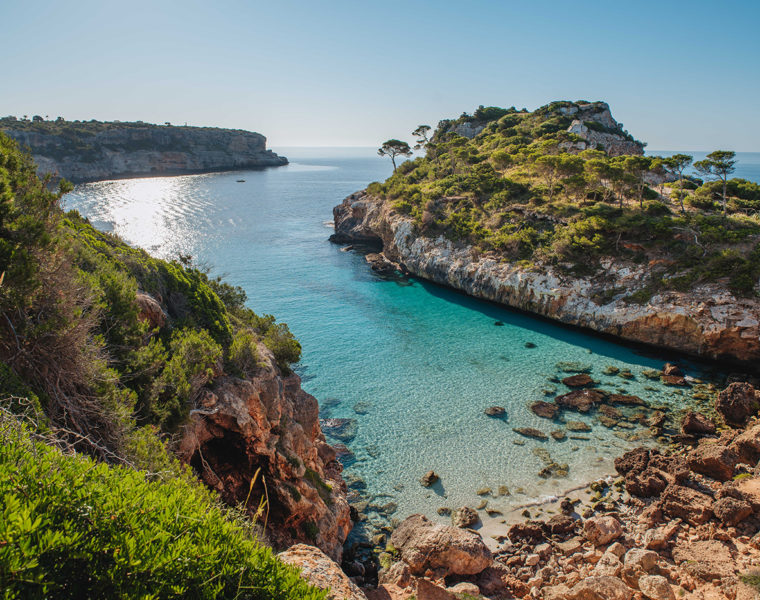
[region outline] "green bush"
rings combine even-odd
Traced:
[[[249,330],[241,330],[236,333],[229,350],[229,361],[241,376],[252,376],[258,366],[257,335]]]
[[[253,537],[251,523],[220,508],[212,493],[187,475],[167,481],[149,480],[143,473],[124,467],[111,467],[81,456],[68,456],[29,438],[25,430],[6,418],[0,425],[0,582],[5,599],[151,598],[156,600],[173,598],[324,599],[327,594],[309,587],[292,568],[284,565]]]

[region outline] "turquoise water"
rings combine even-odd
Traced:
[[[556,380],[559,362],[582,362],[607,390],[620,390],[655,402],[683,406],[687,393],[664,387],[641,376],[642,369],[662,367],[663,357],[645,356],[621,345],[520,314],[415,279],[384,280],[370,272],[362,256],[329,243],[331,209],[348,194],[389,175],[390,165],[367,150],[322,150],[292,149],[283,151],[292,161],[288,167],[267,170],[93,183],[79,186],[67,198],[67,206],[78,209],[99,227],[111,231],[165,259],[187,252],[247,291],[252,309],[287,322],[303,345],[303,359],[298,368],[305,389],[319,399],[324,417],[356,419],[356,435],[348,444],[357,460],[345,470],[349,479],[363,478],[366,497],[381,504],[392,501],[398,504],[398,517],[417,511],[434,516],[437,507],[476,504],[478,487],[508,485],[513,495],[489,500],[489,508],[504,508],[558,492],[611,470],[611,458],[635,443],[624,438],[639,430],[607,429],[587,415],[568,416],[594,427],[587,440],[537,441],[520,437],[511,428],[530,426],[549,432],[558,426],[531,414],[526,405],[554,389],[561,393],[569,390]],[[548,450],[556,461],[570,465],[568,479],[543,479],[536,476],[545,463],[532,451],[538,447]],[[431,468],[441,475],[441,486],[421,488],[418,478]],[[482,411],[493,404],[507,408],[507,419],[488,418]],[[607,366],[631,370],[635,379],[602,374]]]

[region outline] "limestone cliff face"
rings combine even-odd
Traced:
[[[277,368],[269,350],[259,344],[258,355],[262,364],[255,377],[248,379],[225,376],[217,380],[192,413],[180,444],[180,455],[196,472],[207,485],[219,491],[223,499],[231,505],[245,504],[251,514],[255,513],[262,498],[268,502],[263,514],[258,517],[259,524],[265,525],[268,539],[274,546],[284,548],[298,541],[316,545],[334,560],[340,561],[343,543],[351,528],[350,511],[346,496],[347,488],[341,477],[342,468],[332,447],[327,444],[319,426],[317,399],[301,390],[299,377],[294,374],[284,377]]]
[[[356,192],[334,209],[335,229],[333,241],[374,243],[382,246],[385,256],[413,275],[461,290],[471,295],[620,338],[710,359],[730,361],[750,365],[760,359],[760,302],[755,299],[738,298],[716,283],[701,285],[686,293],[672,291],[658,294],[642,305],[628,303],[623,298],[644,285],[646,266],[618,262],[608,259],[602,264],[606,278],[571,278],[546,265],[538,271],[501,261],[500,257],[489,253],[481,253],[466,245],[458,245],[442,237],[434,239],[418,235],[411,220],[394,212],[388,205],[364,192]]]
[[[117,178],[194,173],[286,165],[288,160],[266,149],[266,138],[261,134],[240,130],[131,124],[121,127],[112,123],[109,128],[93,133],[75,132],[56,134],[39,131],[6,129],[5,133],[18,141],[21,146],[29,148],[37,164],[39,175],[50,173],[76,183]]]

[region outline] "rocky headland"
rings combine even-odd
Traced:
[[[460,290],[474,297],[492,301],[617,338],[708,359],[753,364],[760,358],[760,303],[757,298],[737,296],[720,283],[703,283],[686,292],[670,290],[655,294],[644,303],[630,302],[631,294],[646,287],[649,264],[610,257],[600,259],[601,274],[592,276],[574,276],[552,265],[526,266],[522,261],[509,261],[496,252],[484,252],[466,243],[455,242],[442,235],[432,237],[421,235],[412,218],[398,213],[391,204],[365,190],[349,196],[334,209],[335,232],[330,239],[337,243],[368,244],[383,249],[372,264],[375,269],[398,269],[424,279]]]
[[[96,122],[31,122],[11,121],[6,117],[0,121],[0,128],[23,147],[29,149],[37,165],[39,175],[49,174],[77,183],[120,178],[186,174],[279,166],[287,164],[288,160],[266,148],[266,138],[258,133],[241,130],[199,127],[156,125],[144,123]]]

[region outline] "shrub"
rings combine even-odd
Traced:
[[[251,330],[241,330],[236,333],[229,350],[229,361],[241,376],[251,376],[255,371],[258,365],[257,336]]]
[[[240,517],[233,521],[215,500],[213,494],[187,475],[166,481],[151,481],[142,473],[126,467],[110,467],[81,456],[68,456],[31,439],[24,428],[6,418],[0,425],[0,540],[0,585],[6,599],[81,598],[173,598],[324,599],[327,594],[309,587],[293,569],[280,563],[269,549],[256,542],[252,535],[252,524]]]

